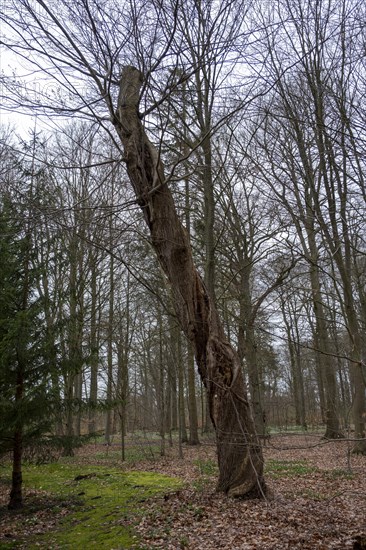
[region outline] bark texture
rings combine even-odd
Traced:
[[[207,390],[211,418],[216,432],[219,471],[218,490],[237,497],[252,497],[263,496],[264,491],[262,451],[257,437],[238,357],[226,339],[213,301],[193,263],[189,237],[178,217],[171,193],[165,179],[163,166],[158,151],[150,142],[145,132],[138,114],[139,93],[143,80],[142,73],[133,67],[127,66],[122,71],[115,126],[124,147],[128,175],[150,231],[152,245],[155,250],[161,266],[170,284],[177,316],[183,330],[193,345],[200,375]]]

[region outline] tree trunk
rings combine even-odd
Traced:
[[[117,347],[118,376],[117,381],[117,398],[119,402],[118,408],[118,412],[120,420],[121,440],[121,457],[123,462],[125,459],[125,439],[127,428],[126,424],[127,416],[128,385],[128,351],[125,346],[129,343],[123,338],[122,329],[122,321],[120,321],[120,335]]]
[[[161,314],[160,307],[158,307],[158,314],[159,336],[159,377],[157,387],[159,418],[160,430],[159,428],[161,438],[160,445],[160,455],[165,457],[165,447],[166,449],[165,440],[167,423],[166,414],[165,390],[165,369],[163,359],[163,353],[162,340],[163,336],[162,325],[162,319]]]
[[[306,229],[308,237],[309,246],[309,250],[311,258],[310,265],[310,274],[312,294],[313,306],[316,322],[316,342],[319,348],[320,352],[318,359],[321,366],[325,382],[325,388],[326,408],[325,412],[326,422],[326,431],[323,438],[336,439],[344,437],[341,431],[339,422],[337,396],[337,386],[336,375],[334,365],[334,360],[331,356],[331,343],[329,337],[325,311],[323,305],[320,279],[319,272],[319,254],[316,239],[316,235],[314,227],[314,215],[311,205],[307,204],[307,218]]]
[[[178,327],[176,327],[175,330],[176,331],[175,338],[177,346],[177,354],[178,376],[178,383],[179,405],[179,439],[180,445],[183,443],[187,443],[188,439],[186,427],[185,411],[184,388],[184,375],[183,364],[182,351],[181,334]],[[181,451],[181,445],[180,448]]]
[[[104,438],[107,445],[111,445],[112,427],[112,411],[113,385],[113,344],[114,312],[114,259],[112,255],[110,256],[109,275],[109,301],[108,308],[107,351],[107,388],[106,395],[107,407]],[[112,247],[112,227],[111,216],[109,229],[110,231],[110,244]]]
[[[183,330],[194,346],[199,372],[206,387],[212,421],[216,432],[219,472],[217,490],[225,492],[231,496],[245,497],[263,495],[265,488],[263,477],[263,458],[246,393],[239,359],[225,337],[214,303],[193,263],[189,238],[178,217],[171,193],[165,180],[163,165],[158,152],[146,135],[138,114],[139,92],[143,81],[142,74],[135,67],[126,66],[122,71],[117,116],[114,120],[115,126],[124,147],[128,175],[150,231],[152,245],[155,250],[161,266],[170,283],[177,316]]]
[[[301,359],[299,333],[297,325],[296,316],[291,316],[288,311],[286,311],[285,305],[282,301],[281,307],[288,340],[288,348],[289,352],[291,373],[293,394],[295,413],[295,421],[296,425],[301,425],[306,431],[307,430],[305,404],[305,397],[303,376],[301,364]]]
[[[73,388],[74,388],[73,381],[73,377],[69,372],[65,379],[65,404],[66,410],[65,414],[66,418],[65,422],[66,424],[65,429],[66,435],[63,439],[63,456],[74,456],[74,437],[73,414],[73,403],[74,399]]]
[[[23,441],[23,430],[22,421],[18,419],[16,429],[14,433],[13,454],[12,477],[12,484],[8,506],[10,510],[22,508],[23,504],[22,495],[22,463]],[[17,382],[15,398],[16,404],[21,406],[21,403],[24,397],[24,372],[21,360],[18,365]]]
[[[89,404],[90,406],[89,411],[88,434],[94,434],[96,430],[96,409],[98,394],[98,376],[99,354],[97,332],[97,299],[98,301],[97,292],[97,258],[94,256],[91,269],[92,269],[91,278],[91,302],[90,325],[90,357],[89,361],[90,367],[90,383]]]
[[[261,376],[259,370],[257,356],[257,347],[255,341],[254,327],[247,327],[246,346],[246,355],[248,376],[250,387],[250,391],[254,417],[257,433],[264,438],[266,436],[265,413],[263,405],[263,396]]]
[[[74,379],[74,397],[76,401],[76,410],[74,416],[74,422],[75,426],[74,429],[74,433],[76,437],[80,437],[81,433],[81,413],[82,407],[81,409],[82,395],[82,382],[83,384],[82,372],[78,372]]]
[[[195,445],[199,444],[198,428],[197,411],[197,407],[195,385],[195,374],[194,355],[191,344],[188,342],[188,385],[188,398],[189,420],[189,445]]]

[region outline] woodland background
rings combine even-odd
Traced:
[[[204,389],[196,376],[193,351],[178,328],[168,286],[152,252],[140,208],[127,179],[123,155],[105,106],[116,104],[120,70],[127,62],[136,64],[146,77],[140,104],[142,120],[163,161],[180,219],[190,236],[195,263],[217,305],[228,338],[239,355],[250,393],[257,431],[262,436],[293,425],[305,429],[320,426],[327,438],[353,437],[356,452],[365,453],[366,262],[365,249],[365,6],[355,1],[251,3],[243,6],[241,2],[127,2],[119,9],[112,3],[58,1],[58,13],[51,2],[19,0],[7,3],[1,17],[4,30],[1,45],[21,62],[13,70],[3,69],[1,95],[6,110],[33,115],[34,126],[25,139],[12,127],[1,127],[0,215],[1,241],[0,339],[1,441],[5,453],[22,418],[24,448],[54,443],[62,447],[64,454],[72,454],[82,435],[102,434],[107,445],[117,431],[124,437],[127,432],[158,432],[163,455],[175,430],[181,442],[198,443],[201,435],[211,430]],[[54,126],[45,129],[46,113]]]

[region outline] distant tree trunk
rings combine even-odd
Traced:
[[[326,424],[326,403],[325,399],[324,378],[321,362],[318,354],[315,354],[315,360],[316,376],[319,398],[319,403],[321,416],[321,420],[322,424]],[[317,337],[315,331],[313,331],[313,337],[315,346],[319,349],[317,341]]]
[[[337,396],[337,390],[336,371],[334,367],[334,360],[330,355],[331,348],[325,311],[323,305],[319,272],[319,254],[316,239],[316,234],[314,226],[314,214],[308,199],[306,207],[307,215],[306,229],[308,237],[310,257],[310,275],[314,313],[316,320],[316,338],[320,353],[318,360],[322,369],[322,377],[325,382],[325,391],[326,407],[325,411],[326,423],[326,431],[323,438],[336,439],[343,437],[339,423]]]
[[[247,364],[247,368],[250,390],[252,404],[253,408],[255,425],[258,434],[262,436],[266,436],[265,419],[265,414],[263,404],[263,396],[261,375],[260,374],[258,365],[257,350],[256,338],[254,330],[254,326],[250,323],[247,327],[246,332],[246,353],[245,355]]]
[[[125,459],[125,439],[127,428],[127,412],[128,390],[129,381],[128,376],[128,337],[123,338],[122,329],[122,321],[120,321],[120,331],[119,340],[117,344],[117,361],[118,367],[117,392],[117,397],[119,402],[118,411],[120,421],[121,439],[121,456],[123,462]],[[126,328],[126,332],[128,333],[128,328]]]
[[[188,357],[188,369],[187,376],[188,398],[189,426],[189,445],[195,445],[199,444],[196,396],[195,383],[195,370],[194,351],[190,342],[187,343]],[[189,151],[187,135],[187,112],[188,102],[186,96],[186,87],[184,82],[183,87],[183,108],[182,113],[184,138],[182,141],[182,155],[185,159],[189,157]],[[184,180],[185,186],[185,224],[188,235],[191,235],[191,203],[189,177],[185,176]],[[187,441],[187,434],[184,426],[185,441]],[[186,174],[190,173],[187,165],[185,168]],[[183,402],[183,415],[184,413],[184,400]],[[202,429],[203,427],[203,415],[202,417]],[[209,424],[205,428],[210,429]],[[184,399],[183,394],[181,399]]]
[[[177,378],[175,369],[172,369],[171,374],[171,429],[175,431],[178,430],[178,401],[177,382]]]
[[[158,356],[159,370],[159,380],[157,386],[158,397],[159,419],[159,430],[161,439],[160,442],[160,455],[165,457],[165,446],[166,424],[166,417],[165,410],[166,412],[165,393],[165,371],[163,359],[163,351],[162,340],[163,336],[162,325],[162,319],[161,314],[160,307],[158,307],[158,314],[159,336],[159,352]]]
[[[114,290],[115,286],[114,273],[114,259],[113,255],[110,255],[109,274],[109,302],[108,307],[107,352],[107,390],[106,395],[107,407],[105,429],[105,442],[107,445],[111,445],[112,423],[112,409],[111,411],[113,392],[113,353],[114,321]],[[113,245],[112,234],[112,214],[109,217],[109,230],[110,244],[111,250]],[[112,197],[113,195],[113,186],[112,188]]]
[[[82,253],[78,248],[78,235],[76,229],[74,229],[70,239],[68,252],[70,264],[69,281],[69,319],[67,329],[67,359],[64,372],[65,392],[66,424],[66,434],[63,452],[64,456],[73,456],[73,450],[75,435],[80,435],[80,402],[82,394],[82,376],[81,374],[83,365],[82,340],[83,314],[83,307],[80,289],[82,282]],[[75,409],[77,413],[75,416]]]
[[[285,303],[281,300],[281,308],[286,329],[288,341],[288,346],[290,361],[293,394],[295,413],[295,423],[302,426],[305,429],[307,429],[306,419],[304,383],[301,362],[301,357],[299,337],[296,314],[293,316],[286,310]]]
[[[24,384],[26,365],[26,351],[28,343],[25,338],[26,330],[26,320],[21,319],[18,329],[18,335],[16,347],[16,382],[14,399],[16,404],[17,416],[13,438],[12,484],[8,506],[8,509],[19,509],[23,507],[22,486],[22,466],[23,444],[23,436],[24,422],[22,412],[22,408],[24,397]],[[25,251],[24,268],[24,281],[22,290],[21,309],[23,314],[27,311],[30,291],[29,284],[29,280],[31,236],[28,228],[26,239],[27,246]]]
[[[56,296],[60,296],[61,291],[59,281],[56,275],[54,285],[50,285],[49,275],[45,269],[41,271],[37,286],[38,292],[42,298],[44,311],[47,348],[47,361],[51,367],[52,393],[60,411],[62,406],[61,399],[61,392],[59,372],[59,361],[57,347],[57,308],[53,309],[54,304],[57,300]],[[48,265],[54,253],[55,244],[49,228],[46,223],[42,230],[42,237],[46,245],[39,248],[40,261],[42,265]],[[62,415],[58,415],[55,421],[55,431],[58,436],[63,435]]]
[[[129,371],[128,367],[129,359],[130,346],[133,330],[130,323],[130,277],[127,271],[126,290],[125,316],[126,320],[124,324],[122,312],[120,313],[119,326],[119,336],[117,344],[118,376],[117,374],[117,395],[119,402],[118,412],[120,417],[121,443],[121,457],[123,462],[125,459],[125,437],[127,433],[127,408],[129,396]]]
[[[80,437],[81,433],[81,413],[82,407],[81,409],[82,395],[82,372],[78,372],[74,379],[74,397],[76,401],[76,413],[74,419],[75,426],[74,433],[76,437]]]
[[[73,413],[73,402],[74,398],[73,391],[73,377],[69,372],[65,377],[65,434],[66,434],[63,440],[63,456],[74,456],[73,446],[74,438]]]
[[[177,353],[178,375],[178,382],[179,404],[179,419],[180,443],[187,443],[188,439],[186,427],[185,406],[184,393],[184,372],[183,367],[182,354],[181,335],[178,328],[176,336],[177,346]]]
[[[97,266],[96,257],[94,256],[92,265],[91,280],[91,302],[90,325],[90,358],[89,362],[90,366],[90,372],[89,413],[88,431],[90,435],[96,432],[96,409],[98,393],[98,366],[99,360],[97,332]]]
[[[209,402],[210,414],[216,433],[219,470],[218,490],[237,497],[263,496],[265,488],[263,477],[263,456],[254,425],[251,408],[247,398],[240,362],[237,355],[226,339],[213,301],[193,263],[189,238],[178,217],[172,197],[166,181],[158,150],[151,144],[143,128],[138,113],[139,93],[143,81],[142,74],[135,67],[126,66],[122,72],[117,114],[114,123],[124,148],[128,174],[151,235],[151,243],[155,250],[161,266],[170,283],[177,316],[183,330],[194,346],[199,372],[206,387]]]
[[[198,428],[197,411],[197,407],[195,387],[195,374],[194,355],[191,343],[188,341],[188,399],[189,421],[189,445],[195,445],[199,444]]]
[[[179,402],[178,393],[179,389],[178,376],[178,364],[179,360],[178,355],[178,345],[177,338],[179,333],[176,327],[175,318],[171,315],[169,315],[169,330],[170,334],[169,351],[169,359],[168,378],[169,390],[171,394],[171,408],[170,412],[171,420],[171,430],[178,430],[179,426]]]
[[[22,462],[23,440],[23,428],[22,423],[19,421],[14,433],[13,454],[12,477],[12,485],[10,495],[10,499],[8,505],[8,509],[17,509],[22,508],[23,504],[22,497]],[[20,360],[17,367],[17,373],[15,401],[18,406],[22,404],[24,389],[23,370],[23,366]]]
[[[172,322],[173,320],[171,316],[169,316],[169,339],[168,348],[169,350],[167,362],[167,384],[166,407],[166,427],[169,434],[169,443],[171,447],[173,443],[172,435],[173,431],[178,429],[178,412],[177,389],[177,375],[176,360],[177,362],[176,352],[175,333]]]

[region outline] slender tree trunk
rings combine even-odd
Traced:
[[[171,429],[175,432],[178,428],[178,401],[177,382],[176,369],[172,367],[171,372]]]
[[[75,428],[74,429],[75,436],[80,437],[81,433],[81,413],[82,391],[82,373],[80,370],[76,375],[74,379],[74,395],[76,402],[76,413],[74,419]]]
[[[306,414],[305,397],[305,392],[303,372],[302,368],[300,346],[296,344],[296,351],[295,366],[297,373],[298,389],[298,393],[300,400],[299,406],[300,414],[300,422],[302,427],[307,430]]]
[[[90,435],[96,432],[96,409],[98,393],[98,366],[99,360],[97,336],[97,272],[96,259],[94,256],[91,277],[91,303],[90,326],[90,380],[89,403],[90,406],[89,411],[89,416],[88,431]]]
[[[182,355],[181,335],[178,330],[176,336],[177,345],[177,349],[178,373],[178,383],[179,405],[179,416],[180,438],[180,443],[187,443],[188,439],[186,427],[185,404],[184,393],[184,375]]]
[[[171,440],[172,442],[172,432],[178,430],[179,424],[178,417],[179,413],[178,394],[178,370],[177,366],[178,362],[177,351],[178,353],[178,347],[176,339],[177,337],[177,331],[175,328],[175,324],[173,316],[169,315],[169,343],[168,366],[168,370],[167,374],[168,378],[168,390],[170,395],[169,399],[170,403],[169,411],[167,411],[170,417],[169,423],[170,427]]]
[[[194,354],[191,343],[188,341],[188,399],[189,421],[189,445],[195,445],[199,444],[198,428],[197,411],[197,407],[195,385],[195,375]]]
[[[42,296],[44,304],[44,311],[47,339],[47,349],[48,347],[47,359],[51,366],[52,393],[60,411],[62,406],[61,399],[61,392],[59,374],[59,367],[57,353],[57,339],[56,332],[57,320],[56,315],[52,310],[51,304],[56,301],[56,297],[61,291],[59,281],[55,280],[53,291],[53,298],[50,294],[50,287],[48,273],[44,270],[42,270],[40,282],[38,289],[40,296]],[[51,251],[54,244],[48,228],[46,225],[44,235],[47,245],[46,251],[41,247],[39,254],[40,254],[42,265],[47,265],[52,253]],[[59,415],[55,420],[55,431],[58,436],[63,435],[62,415]]]
[[[114,259],[112,255],[110,255],[109,282],[110,288],[109,286],[108,325],[107,359],[107,394],[106,392],[107,407],[105,429],[105,441],[107,445],[111,445],[112,423],[112,411],[111,406],[113,394],[113,353],[114,309]],[[110,234],[110,245],[112,248],[112,216],[110,216],[110,224],[109,228]]]
[[[23,320],[21,320],[18,335],[16,347],[16,372],[15,403],[17,411],[17,418],[14,433],[12,475],[12,484],[8,506],[8,509],[19,509],[23,507],[22,482],[23,429],[24,423],[22,416],[22,408],[24,397],[24,382],[26,366],[26,351],[28,342],[25,339],[25,329]],[[29,268],[30,261],[29,257],[31,244],[31,236],[28,228],[26,237],[27,245],[24,263],[24,283],[22,291],[22,300],[21,309],[24,314],[27,310],[29,297]]]
[[[17,509],[22,508],[23,504],[22,495],[22,462],[23,440],[23,427],[21,421],[19,421],[14,433],[13,453],[12,476],[12,485],[10,495],[10,499],[8,505],[8,509]],[[16,385],[15,402],[19,407],[22,403],[24,391],[23,366],[20,362],[18,366]]]
[[[127,408],[129,396],[129,377],[128,366],[131,336],[130,313],[130,282],[129,273],[127,273],[126,305],[125,308],[126,322],[124,327],[121,314],[119,321],[119,337],[117,347],[118,370],[117,387],[117,395],[120,402],[118,409],[120,417],[121,439],[121,453],[122,461],[125,461],[125,437],[127,433]]]
[[[126,425],[128,392],[128,349],[124,346],[128,345],[127,339],[123,338],[122,327],[120,327],[120,332],[119,341],[117,345],[118,376],[117,385],[117,396],[119,401],[118,412],[120,420],[121,438],[121,453],[122,461],[125,461],[125,438],[127,429]],[[119,322],[122,326],[122,321]]]
[[[194,350],[190,342],[187,342],[188,360],[187,382],[188,396],[189,430],[189,445],[199,445],[197,410],[196,390],[195,385],[195,371]],[[183,85],[183,110],[182,114],[183,120],[184,138],[182,144],[182,154],[184,158],[188,158],[189,154],[187,135],[187,103],[185,83]],[[191,232],[191,208],[190,191],[189,178],[185,176],[185,224],[188,235],[190,236]],[[185,439],[187,442],[187,436],[184,423],[184,431]],[[182,394],[183,406],[183,416],[184,414],[184,394]],[[189,171],[188,166],[184,166],[187,174]],[[203,414],[202,416],[202,430],[203,428]],[[180,360],[182,363],[182,355],[180,355]],[[205,427],[209,430],[209,425]]]
[[[325,398],[324,377],[321,362],[319,358],[319,354],[316,354],[315,358],[315,362],[316,376],[318,390],[319,398],[319,402],[321,418],[321,422],[326,425],[326,403]],[[315,345],[318,348],[317,338],[315,332],[313,332],[313,336]]]
[[[319,272],[319,256],[316,242],[314,226],[314,214],[308,203],[307,208],[307,225],[306,229],[308,235],[309,249],[311,257],[310,266],[310,274],[313,305],[316,322],[316,339],[320,353],[318,357],[325,382],[325,391],[326,407],[325,411],[326,423],[326,431],[323,438],[335,439],[343,437],[339,424],[337,396],[337,389],[336,374],[334,366],[334,360],[330,354],[331,347],[329,337],[325,311],[323,305]]]
[[[165,457],[165,446],[166,424],[166,419],[165,384],[165,370],[163,360],[163,351],[162,340],[163,336],[162,325],[162,320],[160,308],[158,310],[159,338],[159,378],[157,386],[158,396],[159,396],[158,400],[159,412],[160,435],[161,439],[160,444],[160,455]]]
[[[73,390],[74,387],[71,374],[68,374],[65,379],[65,392],[66,422],[65,431],[66,435],[64,439],[63,446],[63,456],[74,456],[73,445],[74,437],[73,414],[73,403],[74,399]]]
[[[288,340],[288,346],[290,361],[292,384],[293,396],[295,412],[295,423],[302,426],[302,427],[307,430],[305,407],[304,385],[301,364],[301,357],[298,337],[298,333],[296,325],[296,319],[291,317],[289,319],[286,311],[284,303],[282,303],[281,307]],[[297,335],[295,337],[294,330]]]
[[[300,396],[298,375],[298,371],[296,359],[296,352],[294,344],[290,340],[288,346],[289,347],[290,363],[291,367],[292,383],[293,396],[295,412],[295,425],[301,425],[302,421],[302,417],[300,403]]]
[[[238,352],[241,364],[246,366],[250,390],[251,403],[253,408],[254,420],[257,433],[261,436],[265,436],[265,413],[263,405],[263,396],[261,374],[258,366],[256,337],[254,327],[253,309],[251,291],[249,282],[252,272],[253,260],[239,249],[238,254],[241,270],[240,278],[239,317],[238,344]]]
[[[256,346],[254,329],[253,325],[248,325],[246,332],[246,356],[248,376],[250,387],[250,391],[256,429],[258,434],[265,437],[265,415],[263,406],[262,383],[259,371],[257,357],[257,348]]]
[[[194,346],[199,372],[206,387],[210,409],[210,414],[216,433],[219,473],[217,489],[233,496],[262,496],[265,489],[263,477],[263,458],[246,392],[240,363],[237,355],[226,339],[214,303],[193,263],[189,238],[178,217],[171,194],[166,181],[159,153],[149,140],[143,128],[138,113],[139,93],[143,81],[142,74],[133,67],[127,66],[122,71],[117,116],[114,122],[124,147],[128,174],[151,234],[151,242],[157,254],[160,264],[170,283],[177,316],[183,330]]]
[[[81,380],[82,358],[82,331],[83,313],[80,301],[81,267],[81,261],[79,257],[81,253],[78,249],[78,236],[75,229],[72,235],[69,246],[70,263],[69,286],[69,299],[70,317],[68,325],[68,355],[67,366],[64,377],[66,388],[65,387],[66,409],[66,435],[63,452],[64,456],[73,456],[73,449],[75,433],[74,424],[75,419],[76,434],[79,435],[80,427],[80,412],[79,409],[75,417],[75,409],[76,399],[81,399]]]

